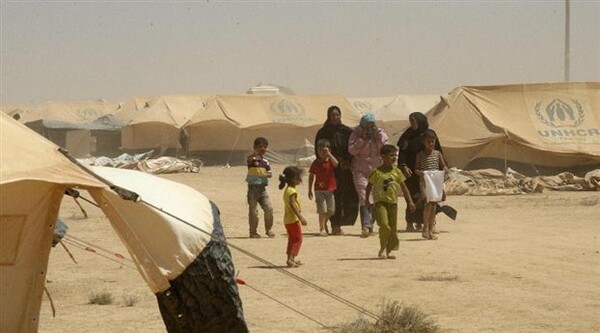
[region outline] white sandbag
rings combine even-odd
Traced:
[[[444,190],[444,179],[445,171],[424,171],[423,177],[425,184],[425,194],[427,202],[438,202],[442,201],[443,194]]]

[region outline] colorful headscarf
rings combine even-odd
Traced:
[[[374,114],[370,112],[367,112],[363,114],[360,120],[360,125],[362,128],[366,128],[369,122],[375,122],[376,119]]]

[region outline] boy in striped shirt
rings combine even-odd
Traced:
[[[268,178],[272,178],[272,173],[270,163],[264,156],[268,147],[268,140],[263,137],[257,137],[254,141],[254,153],[247,157],[247,163],[248,170],[246,178],[248,185],[247,198],[249,206],[249,234],[250,238],[260,238],[258,231],[258,222],[259,218],[258,211],[258,204],[264,212],[265,231],[267,236],[271,238],[275,237],[275,233],[271,230],[273,225],[273,209],[266,187],[268,184]]]

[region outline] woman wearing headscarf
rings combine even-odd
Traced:
[[[348,150],[348,142],[353,129],[343,124],[341,120],[341,111],[339,107],[335,106],[330,106],[327,111],[327,119],[322,127],[317,133],[315,139],[315,148],[319,139],[327,139],[330,143],[330,148],[331,152],[340,164],[334,170],[337,186],[334,192],[335,208],[335,214],[330,217],[333,235],[339,235],[343,234],[341,227],[347,225],[354,225],[358,214],[358,196],[352,180],[352,174],[350,167],[352,156]]]
[[[379,167],[382,163],[380,155],[380,149],[388,140],[388,136],[381,128],[377,128],[375,124],[375,117],[373,113],[367,112],[361,117],[359,126],[355,128],[350,137],[348,145],[349,152],[355,157],[352,160],[351,167],[354,185],[358,194],[360,202],[360,215],[362,230],[362,237],[368,237],[373,230],[373,224],[371,212],[367,205],[366,194],[366,188],[368,184],[368,177],[373,169]]]
[[[406,231],[414,231],[415,229],[420,230],[423,220],[423,205],[420,199],[419,177],[415,173],[416,154],[424,148],[421,135],[429,128],[427,117],[422,112],[414,112],[409,115],[410,126],[400,137],[397,144],[399,148],[398,166],[403,172],[406,178],[406,184],[413,200],[416,206],[416,210],[412,212],[407,209],[405,215],[405,219],[407,224]],[[441,146],[438,139],[435,143],[435,149],[441,152]]]

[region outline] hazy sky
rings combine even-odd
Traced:
[[[269,1],[60,1],[30,2],[1,0],[0,104],[39,103],[48,100],[96,100],[122,101],[135,96],[154,96],[171,93],[242,93],[260,82],[288,86],[299,94],[338,92],[350,97],[385,96],[400,94],[438,94],[447,92],[456,86],[558,81],[564,80],[564,60],[565,2],[561,1],[314,1],[289,2]],[[600,81],[600,1],[581,1],[571,0],[571,81]]]

